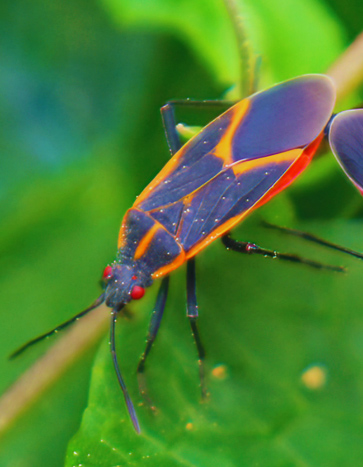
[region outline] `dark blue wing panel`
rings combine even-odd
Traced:
[[[267,160],[265,164],[243,173],[235,175],[232,169],[227,169],[206,185],[198,190],[193,196],[191,200],[185,207],[178,234],[177,239],[186,252],[209,234],[228,220],[244,212],[256,203],[281,177],[291,165],[291,161],[275,163]]]
[[[179,167],[174,171],[157,186],[155,188],[146,199],[141,202],[137,207],[145,211],[149,211],[171,203],[176,202],[194,191],[207,182],[220,172],[223,166],[223,160],[208,153],[207,153],[192,161],[188,161],[189,165],[183,165]]]
[[[173,235],[175,235],[182,215],[184,204],[182,200],[177,203],[157,209],[158,210],[149,211],[149,215],[160,223]]]
[[[359,109],[341,112],[334,118],[330,127],[329,138],[330,144],[333,152],[344,171],[362,193],[363,189],[363,109]]]
[[[304,147],[310,143],[319,135],[329,119],[334,107],[335,93],[331,80],[325,75],[307,75],[280,84],[250,97],[251,104],[247,115],[233,137],[233,161],[247,160],[253,159],[279,153],[294,148]]]
[[[189,141],[170,161],[173,165],[171,172],[155,187],[141,203],[137,203],[138,208],[148,211],[173,202],[178,201],[198,188],[219,173],[223,165],[223,160],[212,155],[214,149],[229,126],[232,116],[232,112],[227,112],[213,121],[204,129]]]

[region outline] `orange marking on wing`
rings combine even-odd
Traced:
[[[164,276],[168,274],[182,265],[186,260],[186,256],[184,250],[181,250],[181,253],[170,263],[160,268],[151,275],[152,279],[154,280]]]
[[[307,166],[318,148],[323,137],[321,133],[306,149],[287,151],[288,154],[294,151],[300,151],[301,155],[296,159],[282,177],[266,192],[264,196],[259,199],[255,204],[245,211],[229,220],[214,230],[200,242],[198,243],[186,253],[185,257],[186,261],[196,255],[208,245],[218,238],[222,236],[238,224],[254,210],[269,201],[273,197],[292,183],[292,182]],[[240,164],[245,164],[244,162]]]
[[[244,99],[217,117],[205,127],[201,131],[217,120],[223,117],[227,112],[233,111],[236,113],[232,118],[231,124],[222,140],[226,140],[222,145],[220,141],[216,147],[217,152],[215,155],[222,158],[224,160],[229,163],[233,162],[230,153],[231,141],[235,132],[247,110],[249,106],[249,99]],[[199,134],[199,133],[192,138],[177,152],[173,156],[145,189],[141,193],[137,198],[133,206],[136,208],[144,201],[155,188],[159,184],[164,182],[172,173],[178,164],[180,159],[189,149],[189,145],[194,144],[194,140]]]
[[[137,260],[144,255],[148,248],[156,232],[161,227],[155,223],[147,232],[141,240],[136,249],[134,256],[134,260]]]
[[[252,170],[255,168],[259,168],[271,162],[280,163],[288,161],[294,161],[302,153],[303,149],[293,149],[288,151],[270,156],[260,158],[247,161],[238,162],[234,163],[231,167],[235,175],[237,176]]]
[[[312,143],[304,149],[301,155],[291,166],[279,180],[275,184],[253,207],[253,210],[261,206],[270,200],[274,196],[283,190],[291,184],[296,178],[309,164],[311,160],[318,148],[324,136],[323,131]]]
[[[127,210],[123,218],[119,233],[118,238],[118,249],[122,248],[124,247],[127,236],[126,223],[129,211],[133,208],[129,208],[131,209]]]
[[[244,99],[232,107],[229,112],[233,112],[233,114],[230,125],[215,148],[213,154],[217,157],[219,157],[225,161],[223,166],[227,166],[234,163],[232,156],[232,141],[235,133],[237,129],[240,125],[243,118],[245,116],[250,105],[250,101],[248,99]]]

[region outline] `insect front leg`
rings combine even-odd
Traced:
[[[295,254],[286,253],[282,253],[275,250],[271,250],[263,248],[255,244],[250,242],[246,242],[238,241],[234,239],[228,234],[221,238],[222,242],[227,249],[235,251],[240,253],[251,254],[258,254],[267,257],[276,258],[296,263],[305,264],[311,267],[318,269],[324,269],[339,272],[343,272],[345,271],[344,267],[331,265],[327,265],[316,261],[305,258]]]
[[[149,354],[158,332],[162,318],[168,293],[169,281],[169,275],[162,280],[158,293],[157,298],[152,315],[149,326],[145,349],[139,361],[137,368],[137,376],[140,392],[153,411],[155,407],[148,395],[147,387],[145,377],[145,365],[147,357]]]
[[[205,352],[203,344],[202,344],[197,325],[198,312],[198,308],[196,296],[196,287],[195,264],[195,259],[193,258],[187,262],[187,316],[189,320],[193,337],[197,348],[200,382],[202,400],[206,398],[208,394],[205,383],[205,375],[204,364]]]

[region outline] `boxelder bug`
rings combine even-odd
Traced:
[[[335,90],[332,81],[325,75],[306,75],[281,83],[238,102],[210,123],[182,147],[176,129],[174,113],[175,103],[169,103],[161,109],[168,143],[173,157],[136,200],[124,217],[119,235],[117,259],[104,270],[105,290],[91,306],[53,330],[27,343],[12,354],[14,358],[31,345],[65,327],[104,302],[111,308],[110,346],[114,365],[135,431],[140,432],[138,420],[119,368],[115,347],[115,326],[118,315],[127,303],[141,298],[155,279],[162,278],[155,308],[151,319],[146,347],[137,367],[141,392],[147,395],[143,377],[146,359],[158,332],[168,294],[169,274],[187,261],[187,313],[198,351],[202,393],[204,395],[203,365],[204,351],[197,328],[198,313],[195,282],[195,255],[220,236],[226,247],[236,251],[274,256],[293,261],[305,262],[315,267],[325,267],[321,264],[292,255],[282,254],[261,248],[254,244],[233,240],[227,233],[254,210],[268,201],[287,186],[306,168],[324,137],[324,131],[331,117],[335,100]],[[331,127],[331,141],[338,155],[342,157],[340,129],[346,120],[337,116]],[[350,168],[345,168],[353,180],[357,178]],[[217,102],[208,101],[202,105],[221,105]],[[186,105],[197,105],[191,101],[187,101]],[[325,266],[334,270],[339,268]]]

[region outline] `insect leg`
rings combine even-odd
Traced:
[[[169,148],[171,155],[175,154],[179,149],[181,147],[181,143],[179,135],[176,129],[176,123],[174,105],[167,103],[161,109],[161,114],[166,138]]]
[[[277,251],[268,249],[262,248],[257,245],[253,243],[234,240],[229,234],[222,237],[222,242],[226,248],[237,252],[251,254],[257,254],[262,255],[268,257],[276,258],[292,262],[304,264],[317,269],[324,269],[339,272],[344,272],[345,268],[340,266],[328,265],[293,254],[285,253],[281,253]]]
[[[149,326],[145,349],[139,361],[137,368],[137,375],[140,392],[153,410],[156,410],[149,397],[144,374],[146,359],[157,336],[164,310],[168,292],[169,280],[169,275],[162,280],[154,308]]]
[[[327,240],[321,238],[313,234],[303,231],[286,227],[283,227],[273,224],[264,221],[263,224],[265,227],[281,231],[304,239],[321,245],[339,251],[346,253],[350,255],[358,258],[363,259],[363,254],[340,245],[338,245]]]
[[[140,428],[136,413],[133,404],[129,395],[119,367],[116,350],[115,337],[115,329],[118,313],[119,310],[112,310],[111,320],[110,335],[110,346],[112,358],[118,381],[123,393],[124,397],[128,410],[131,419],[134,427],[137,433],[140,433]]]
[[[204,364],[205,352],[203,344],[202,344],[197,325],[198,312],[198,308],[196,296],[196,287],[195,264],[195,258],[191,258],[187,263],[187,314],[191,327],[193,337],[197,348],[200,382],[202,399],[206,398],[208,394],[205,384],[205,375]]]

